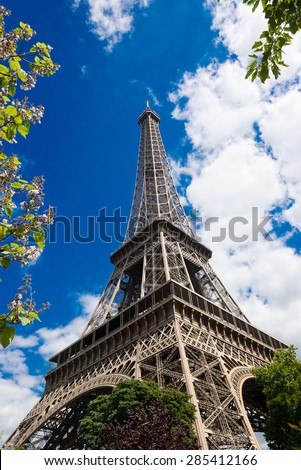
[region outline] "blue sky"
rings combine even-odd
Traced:
[[[204,241],[213,251],[212,265],[253,324],[285,342],[300,347],[301,271],[300,249],[301,189],[300,138],[301,102],[301,41],[299,35],[287,52],[288,67],[277,82],[272,80],[264,86],[243,80],[251,46],[265,25],[260,12],[253,14],[240,2],[230,0],[217,5],[216,1],[184,0],[57,0],[52,2],[29,1],[3,3],[13,11],[8,24],[15,27],[21,19],[37,31],[36,39],[53,45],[53,59],[62,66],[54,77],[41,80],[30,94],[31,102],[45,106],[45,114],[41,124],[33,127],[26,140],[19,138],[13,150],[24,160],[23,175],[27,178],[41,174],[46,178],[45,203],[56,207],[57,214],[71,219],[79,216],[81,232],[86,233],[88,216],[96,216],[104,206],[109,216],[119,206],[123,215],[128,216],[133,194],[140,132],[136,117],[144,110],[146,99],[161,117],[161,132],[185,210],[196,209],[203,218],[219,217],[219,224],[214,224],[210,232],[200,232]],[[91,243],[64,243],[62,226],[58,224],[56,243],[48,243],[36,264],[25,269],[32,274],[37,302],[48,301],[53,305],[42,316],[42,322],[19,330],[17,337],[8,349],[0,352],[0,391],[11,398],[0,408],[0,428],[8,435],[37,400],[43,390],[43,377],[48,368],[47,358],[79,337],[111,272],[109,256],[120,244],[116,241],[106,243],[97,238]],[[249,223],[240,227],[236,235],[247,234],[249,239],[242,243],[233,242],[228,235],[224,241],[217,243],[213,238],[234,217],[244,217]],[[252,239],[252,207],[257,208],[259,220],[270,214],[274,216],[267,226],[273,233],[273,241],[267,242],[260,235],[258,241]],[[2,305],[7,304],[18,286],[23,273],[14,268],[3,277],[6,289]]]

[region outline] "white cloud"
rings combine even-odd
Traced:
[[[83,293],[78,296],[78,301],[80,304],[82,308],[83,313],[89,316],[92,315],[93,312],[99,300],[99,295],[96,295],[87,293]]]
[[[28,348],[35,347],[38,343],[39,342],[38,338],[34,335],[30,335],[26,337],[24,336],[16,335],[10,347],[13,348]]]
[[[42,376],[30,376],[28,367],[26,363],[26,356],[24,351],[12,347],[2,351],[0,358],[0,376],[11,376],[17,385],[26,386],[30,388],[39,388]]]
[[[154,105],[158,107],[161,107],[162,105],[158,98],[155,94],[152,88],[151,87],[147,87],[147,91],[150,101],[150,107],[152,108],[153,104]]]
[[[215,61],[206,68],[199,67],[195,73],[185,73],[176,91],[170,94],[170,100],[176,104],[173,116],[177,119],[184,119],[186,131],[191,141],[196,148],[202,147],[208,150],[214,149],[240,137],[252,136],[254,132],[252,125],[259,118],[261,110],[257,107],[261,97],[261,90],[255,83],[244,81],[245,71],[238,62],[225,61],[222,65]],[[181,105],[183,97],[188,99],[184,106]]]
[[[227,48],[231,54],[236,54],[245,66],[249,61],[248,56],[253,43],[258,39],[261,33],[266,27],[266,21],[259,7],[253,14],[250,14],[251,8],[240,1],[231,0],[218,3],[214,0],[208,0],[207,5],[213,14],[212,29],[217,32],[218,38]]]
[[[4,442],[30,409],[37,402],[43,379],[42,375],[31,375],[26,362],[26,356],[25,352],[17,348],[23,344],[24,349],[28,346],[33,346],[37,343],[30,337],[22,341],[19,337],[17,342],[14,341],[8,349],[2,351],[0,357],[0,395],[2,398],[2,403],[0,409],[0,432],[4,432],[0,439]]]
[[[87,65],[85,65],[83,64],[80,69],[81,73],[81,78],[83,78],[87,77],[88,73],[88,69]]]
[[[219,224],[213,224],[211,232],[201,232],[205,244],[213,250],[212,264],[230,292],[240,305],[252,323],[286,343],[298,345],[301,354],[301,321],[299,313],[301,306],[301,287],[298,281],[301,276],[301,257],[286,245],[286,240],[301,224],[301,187],[300,146],[301,99],[300,80],[301,48],[300,36],[296,36],[292,46],[287,49],[287,62],[292,65],[283,71],[280,81],[270,80],[264,85],[244,79],[250,48],[264,26],[260,13],[252,14],[251,9],[240,2],[230,1],[222,3],[210,2],[213,18],[213,27],[229,52],[237,56],[236,60],[231,59],[221,63],[214,61],[207,67],[198,67],[196,71],[184,74],[177,87],[170,95],[170,99],[175,105],[173,117],[184,121],[187,134],[193,147],[193,152],[184,164],[172,166],[179,182],[182,175],[189,175],[191,179],[186,192],[188,200],[203,218],[219,217]],[[269,242],[259,235],[258,241],[252,239],[251,225],[242,225],[235,235],[248,234],[248,239],[243,243],[237,243],[228,235],[223,242],[213,243],[212,236],[217,235],[222,227],[228,228],[231,219],[237,215],[251,221],[252,207],[258,208],[259,221],[277,207],[277,219],[273,222],[288,221],[294,226],[290,231]]]
[[[2,398],[2,404],[0,408],[0,431],[3,432],[1,439],[3,443],[14,430],[25,416],[35,404],[38,400],[39,396],[28,386],[16,383],[14,380],[0,378],[0,395]]]
[[[84,0],[88,4],[89,10],[89,21],[93,26],[93,32],[98,36],[101,41],[107,41],[106,49],[109,53],[113,50],[114,46],[122,40],[123,36],[133,30],[134,14],[135,7],[144,8],[149,7],[150,0]],[[78,0],[74,0],[73,7],[76,9],[83,0]]]
[[[216,157],[207,161],[199,175],[193,174],[191,182],[187,190],[187,195],[190,201],[205,217],[216,216],[223,222],[237,216],[244,217],[251,221],[252,207],[259,208],[259,218],[262,219],[266,213],[281,201],[285,196],[285,187],[279,176],[280,169],[278,161],[267,156],[263,149],[252,139],[245,138],[229,144],[216,153]]]
[[[301,93],[298,84],[294,84],[287,91],[279,96],[272,97],[266,107],[266,111],[260,121],[260,127],[263,138],[267,145],[271,146],[275,155],[281,163],[281,173],[287,184],[289,196],[293,202],[292,206],[286,211],[283,215],[291,224],[301,230],[301,161],[300,157],[301,139],[300,127],[301,117]]]
[[[217,3],[216,0],[207,0],[207,7],[211,10],[212,16],[212,28],[217,34],[217,40],[222,42],[226,47],[230,54],[236,55],[241,64],[245,67],[252,59],[248,58],[254,42],[258,40],[262,31],[267,30],[267,22],[263,14],[260,6],[252,13],[250,6],[243,3],[239,0],[228,0]],[[301,65],[301,34],[297,33],[294,37],[291,45],[284,48],[284,54],[283,58],[290,68],[283,68],[281,76],[277,82],[279,85],[285,81],[290,80],[297,75],[300,75]],[[266,86],[274,85],[276,82],[273,78]]]
[[[9,347],[1,352],[0,359],[0,396],[5,399],[0,408],[0,433],[3,432],[1,438],[3,443],[7,439],[17,426],[38,400],[44,385],[44,379],[42,375],[33,375],[30,371],[27,364],[27,353],[26,348],[28,348],[30,354],[33,354],[30,348],[38,346],[38,352],[43,356],[45,360],[78,339],[81,335],[100,297],[87,293],[76,295],[77,301],[81,307],[82,314],[73,319],[66,325],[51,329],[43,327],[37,330],[36,334],[25,337],[17,335]]]
[[[301,262],[300,257],[294,254],[294,250],[286,246],[280,238],[271,243],[260,239],[255,243],[232,245],[232,255],[229,257],[229,251],[220,243],[212,244],[213,254],[212,264],[219,276],[251,322],[256,326],[286,343],[298,346],[300,356],[301,350],[300,334],[301,330],[301,318],[299,314],[301,307],[300,285],[296,280],[300,278],[301,270]]]
[[[57,327],[52,329],[50,328],[42,328],[37,331],[37,334],[42,342],[42,344],[39,348],[39,352],[46,360],[74,342],[81,336],[86,325],[99,299],[99,296],[86,293],[78,295],[77,301],[78,301],[82,308],[82,314],[76,317],[66,325]]]

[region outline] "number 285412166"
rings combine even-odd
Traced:
[[[214,465],[223,466],[223,465],[228,466],[257,466],[257,459],[255,455],[252,456],[248,455],[239,454],[235,455],[228,454],[212,454],[214,455],[204,454],[200,455],[196,454],[194,455],[187,455],[186,461],[186,465],[193,465],[195,466],[200,465],[205,466],[210,465],[210,466]]]

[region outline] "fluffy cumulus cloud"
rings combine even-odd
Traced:
[[[255,84],[244,80],[245,71],[238,62],[227,61],[221,64],[214,62],[206,68],[199,67],[195,73],[185,73],[176,91],[170,95],[170,99],[175,102],[174,118],[184,119],[186,131],[194,146],[198,148],[215,149],[226,144],[239,136],[245,137],[254,135],[253,125],[259,117],[258,103],[260,102],[260,91]],[[186,102],[185,106],[181,106],[183,97]]]
[[[149,4],[151,0],[75,0],[73,4],[74,9],[78,7],[80,3],[87,3],[89,10],[89,22],[92,24],[94,33],[99,37],[99,39],[106,42],[106,47],[107,51],[111,52],[116,44],[122,40],[123,36],[133,30],[134,14],[135,7],[146,8]]]
[[[2,404],[0,411],[0,424],[1,434],[0,443],[5,442],[13,431],[38,400],[39,396],[29,387],[18,384],[12,379],[4,379],[0,377],[0,391],[1,397],[9,397],[4,406]]]
[[[262,14],[261,15],[260,6],[253,14],[251,22],[250,19],[250,7],[238,1],[225,1],[217,4],[216,0],[207,0],[207,7],[212,11],[212,28],[217,34],[216,42],[221,41],[227,48],[230,53],[233,53],[239,57],[241,62],[245,65],[248,61],[248,56],[250,49],[250,45],[259,37],[261,33],[266,27],[266,21]]]
[[[0,423],[1,441],[4,442],[14,430],[38,400],[44,388],[44,377],[36,370],[30,372],[27,357],[36,353],[36,351],[47,361],[51,356],[78,339],[82,333],[85,326],[97,303],[100,297],[87,293],[77,295],[77,301],[81,309],[81,314],[76,317],[67,324],[53,329],[45,328],[40,328],[36,333],[26,337],[19,335],[18,334],[8,349],[2,351],[0,357],[0,396],[4,399],[9,397],[9,401],[7,400],[4,405],[0,407]]]
[[[216,33],[216,40],[222,42],[229,52],[229,58],[223,62],[213,61],[206,67],[199,67],[193,72],[185,73],[169,98],[175,104],[173,117],[184,121],[185,129],[194,149],[182,165],[174,164],[173,168],[178,182],[183,174],[190,178],[186,193],[187,200],[202,216],[200,233],[203,242],[213,249],[212,264],[234,297],[254,324],[285,342],[297,345],[301,356],[301,288],[298,280],[301,276],[301,256],[287,242],[294,235],[300,238],[301,202],[300,133],[301,111],[301,36],[297,34],[292,44],[287,50],[285,59],[289,66],[277,81],[271,79],[264,85],[244,79],[251,46],[265,27],[265,21],[260,11],[253,14],[248,6],[233,0],[220,3],[209,0],[208,5],[212,14],[212,27]],[[218,217],[206,231],[204,221],[209,217]],[[257,228],[261,221],[265,221],[263,230],[258,232]],[[265,231],[270,233],[270,242],[263,237]]]
[[[18,338],[16,342],[12,344],[10,348],[1,352],[0,361],[0,394],[5,403],[0,408],[0,420],[1,440],[5,441],[14,429],[37,401],[41,391],[41,385],[43,382],[43,377],[40,375],[32,375],[26,363],[26,348],[37,345],[37,339],[33,340],[33,336],[22,339]]]
[[[90,316],[95,308],[99,298],[98,296],[86,293],[78,295],[78,301],[82,308],[82,314],[74,318],[66,325],[53,328],[42,328],[37,331],[37,333],[42,343],[37,351],[46,359],[50,358],[50,357],[74,342],[81,336]]]

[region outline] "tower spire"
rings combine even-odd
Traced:
[[[158,114],[149,107],[149,102],[147,99],[145,111],[139,116],[138,120],[141,130],[137,172],[133,201],[125,241],[131,238],[157,219],[164,219],[171,222],[189,235],[193,236],[188,219],[181,204],[172,176],[159,128],[160,118]]]

